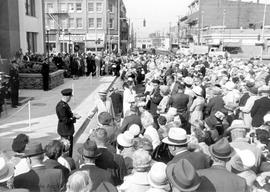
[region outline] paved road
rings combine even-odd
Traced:
[[[12,116],[18,109],[9,111],[10,116],[1,120],[0,125],[0,145],[2,150],[10,151],[13,138],[20,133],[24,133],[29,135],[31,141],[39,141],[44,145],[50,140],[60,138],[56,132],[57,124],[57,117],[55,113],[55,107],[57,103],[61,98],[61,94],[60,93],[62,89],[72,87],[72,83],[75,90],[75,100],[70,102],[70,105],[73,111],[79,113],[82,117],[75,125],[75,130],[77,131],[83,123],[88,113],[94,106],[95,101],[97,97],[97,92],[102,89],[107,89],[111,83],[115,78],[111,76],[107,76],[96,79],[82,78],[78,80],[65,80],[65,84],[54,89],[48,92],[44,92],[40,90],[21,90],[21,96],[34,97],[34,100],[32,101],[31,112],[32,119],[31,120],[31,128],[28,127],[28,118],[27,107],[20,112]],[[90,125],[95,124],[94,120]]]

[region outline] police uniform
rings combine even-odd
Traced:
[[[70,142],[69,156],[72,157],[73,145],[74,124],[76,121],[76,119],[73,114],[69,105],[65,102],[61,100],[57,105],[56,108],[56,113],[58,117],[58,126],[57,131],[60,136],[69,140]],[[63,96],[72,96],[72,89],[65,89],[61,92]]]
[[[11,93],[11,97],[12,107],[14,107],[14,108],[18,106],[19,102],[18,103],[19,95],[19,73],[18,69],[14,66],[12,65],[10,69],[9,76],[10,74],[10,83]]]

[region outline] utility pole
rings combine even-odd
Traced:
[[[266,14],[267,2],[265,2],[264,10],[263,19],[263,23],[261,37],[262,37],[263,45],[261,47],[261,55],[260,60],[262,61],[263,60],[263,56],[264,42],[264,36],[265,26]]]
[[[118,15],[117,13],[118,17],[118,54],[122,55],[121,54],[121,46],[120,48],[121,44],[121,26],[120,28],[121,24],[121,17],[120,12],[121,14],[120,8],[121,10],[121,6],[120,3],[121,5],[121,0],[116,1],[118,2]]]
[[[96,0],[95,2],[94,10],[95,16],[94,15],[95,20],[94,22],[95,24],[95,52],[97,56],[97,13],[96,4]]]
[[[224,45],[224,39],[225,27],[226,13],[226,9],[224,9],[223,12],[223,17],[222,30],[222,42],[221,51],[223,51]]]
[[[178,16],[178,20],[177,24],[178,28],[177,36],[178,48],[180,47],[180,16]]]
[[[202,38],[203,34],[204,22],[204,11],[202,11],[201,14],[201,23],[200,36],[200,43],[202,46]]]

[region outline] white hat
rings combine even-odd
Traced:
[[[193,83],[193,79],[192,78],[188,76],[189,77],[185,77],[184,79],[184,83],[189,84],[187,85],[192,85]]]
[[[184,145],[190,142],[190,136],[188,136],[185,130],[181,128],[173,127],[174,128],[170,128],[168,133],[168,137],[167,137],[162,140],[162,142],[167,144],[170,145],[175,145],[177,146]]]
[[[166,175],[166,171],[167,165],[165,163],[159,162],[157,162],[153,164],[147,176],[148,176],[148,182],[150,183],[151,187],[156,188],[163,189],[161,188],[166,188],[168,184],[167,176]]]
[[[0,157],[0,183],[3,183],[7,181],[12,177],[14,173],[14,169],[12,165],[6,162],[5,158],[4,157]]]
[[[202,96],[203,90],[200,86],[194,86],[196,87],[192,87],[194,88],[192,89],[195,94],[201,96]]]
[[[232,82],[231,81],[227,82],[224,86],[225,88],[231,91],[235,88],[235,84]]]
[[[133,141],[134,137],[129,131],[127,131],[123,133],[118,135],[117,138],[117,143],[122,146],[125,147],[131,147],[133,145]]]
[[[269,122],[270,122],[270,113],[268,113],[263,117],[264,123]]]
[[[129,127],[128,132],[131,133],[134,137],[140,134],[140,129],[139,125],[135,124],[133,124]]]

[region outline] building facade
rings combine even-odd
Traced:
[[[262,34],[262,30],[264,14],[265,13],[265,26],[270,25],[270,5],[266,5],[266,13],[264,12],[265,4],[260,3],[260,1],[252,2],[244,2],[240,0],[194,0],[189,6],[189,13],[180,19],[180,33],[181,39],[185,39],[185,41],[193,42],[196,44],[205,44],[211,46],[217,46],[224,47],[229,50],[238,47],[242,52],[248,49],[262,50],[260,49],[262,48],[255,45],[260,41],[265,43],[264,52],[266,55],[270,51],[268,42],[270,39],[269,29],[264,31],[264,38],[260,37]],[[254,54],[258,54],[259,51],[255,51]]]
[[[51,0],[45,0],[45,19],[47,34],[48,47],[50,51],[59,52],[73,52],[75,45],[78,45],[81,51],[95,51],[100,52],[103,50],[110,50],[112,51],[118,48],[118,33],[119,29],[118,26],[119,20],[124,24],[123,18],[119,19],[120,15],[126,18],[126,10],[122,1],[123,0]]]
[[[15,53],[21,48],[24,53],[28,52],[44,54],[44,33],[43,4],[43,0],[1,0],[0,7],[0,55],[4,58],[9,58],[15,56]]]

